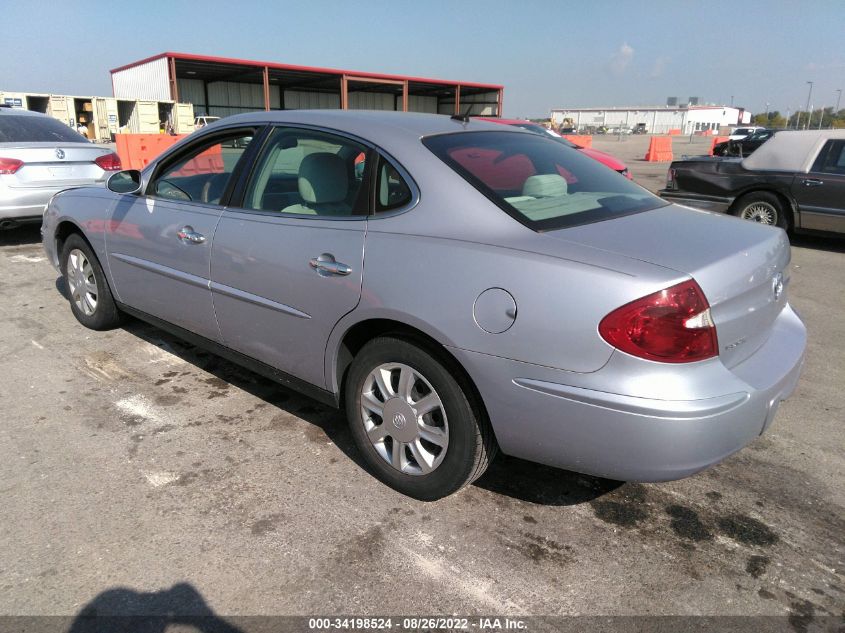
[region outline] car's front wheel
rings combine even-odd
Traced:
[[[63,245],[61,257],[61,268],[67,290],[72,312],[78,321],[88,328],[96,330],[104,330],[116,327],[121,323],[121,315],[115,303],[100,263],[89,244],[78,234],[71,234]]]
[[[742,219],[753,221],[763,224],[788,229],[788,223],[784,209],[780,200],[775,194],[768,192],[753,192],[740,198],[732,210],[733,214]]]
[[[354,358],[345,385],[346,412],[355,442],[373,473],[382,481],[406,495],[423,500],[435,500],[451,494],[478,478],[486,469],[496,450],[492,431],[480,405],[469,387],[446,359],[421,346],[399,337],[383,336],[368,342]]]

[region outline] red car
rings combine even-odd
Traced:
[[[533,122],[527,120],[495,118],[477,117],[480,120],[496,123],[515,126],[540,134],[550,135],[568,146],[579,150],[588,156],[600,162],[606,166],[618,172],[630,180],[633,179],[626,165],[618,159],[607,153],[597,150],[580,146],[572,142],[553,131]]]

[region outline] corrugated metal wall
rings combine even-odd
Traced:
[[[208,83],[208,102],[207,104],[203,80],[179,78],[178,83],[180,102],[193,103],[196,114],[204,113],[215,116],[222,116],[264,109],[263,88],[262,84],[250,84],[234,82]],[[340,109],[340,94],[299,90],[284,90],[284,109]],[[390,110],[401,110],[402,104],[401,95],[361,91],[349,92],[349,109]],[[410,112],[438,113],[438,98],[433,96],[422,96],[408,95],[408,107]],[[468,104],[472,101],[495,101],[498,93],[493,92],[462,98],[462,103]],[[270,99],[271,109],[279,109],[281,105],[279,86],[270,84]],[[473,107],[472,115],[495,115],[496,105],[480,105]],[[444,101],[440,103],[440,113],[452,114],[454,110],[454,101]]]
[[[430,113],[435,114],[438,112],[438,101],[437,97],[409,95],[408,100],[408,107],[409,111],[414,112]]]
[[[119,99],[144,100],[159,100],[163,101],[171,99],[169,83],[168,65],[167,58],[161,58],[146,63],[113,73],[112,78],[114,86],[114,96]]]
[[[475,116],[497,116],[497,111],[498,107],[496,103],[498,96],[498,92],[489,92],[472,95],[461,95],[460,102],[460,110],[461,114],[468,113]],[[454,99],[450,97],[448,100],[443,99],[440,103],[439,108],[439,114],[454,114]]]
[[[340,95],[336,94],[289,90],[284,90],[284,103],[286,109],[340,109]]]
[[[395,99],[393,94],[367,92],[349,92],[349,109],[380,110],[387,110],[391,111],[395,109]],[[401,100],[399,106],[401,109]]]
[[[206,105],[205,98],[204,81],[196,79],[185,79],[179,78],[177,83],[180,101],[184,103],[190,103],[194,105],[194,110],[196,114],[205,113],[205,109]]]

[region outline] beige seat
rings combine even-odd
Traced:
[[[298,175],[298,188],[302,203],[288,206],[282,209],[282,213],[313,215],[340,216],[350,215],[352,209],[346,198],[349,192],[349,180],[346,165],[340,157],[332,153],[322,152],[307,155],[300,164]]]
[[[530,196],[534,198],[557,197],[567,195],[568,187],[566,180],[561,176],[557,174],[543,174],[528,177],[523,184],[522,196]]]

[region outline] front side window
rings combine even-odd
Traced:
[[[368,148],[352,140],[319,131],[278,127],[271,135],[252,175],[246,190],[242,208],[275,212],[282,214],[334,217],[347,217],[366,214],[368,207],[367,197],[363,186]]]
[[[194,148],[186,155],[169,164],[157,175],[148,188],[148,195],[171,200],[219,205],[226,188],[238,162],[253,138],[253,132],[242,131],[223,137],[216,136],[213,140]]]
[[[607,219],[660,207],[669,204],[589,157],[550,138],[512,132],[459,132],[423,138],[423,143],[437,156],[502,209],[524,224],[535,230],[548,230]]]

